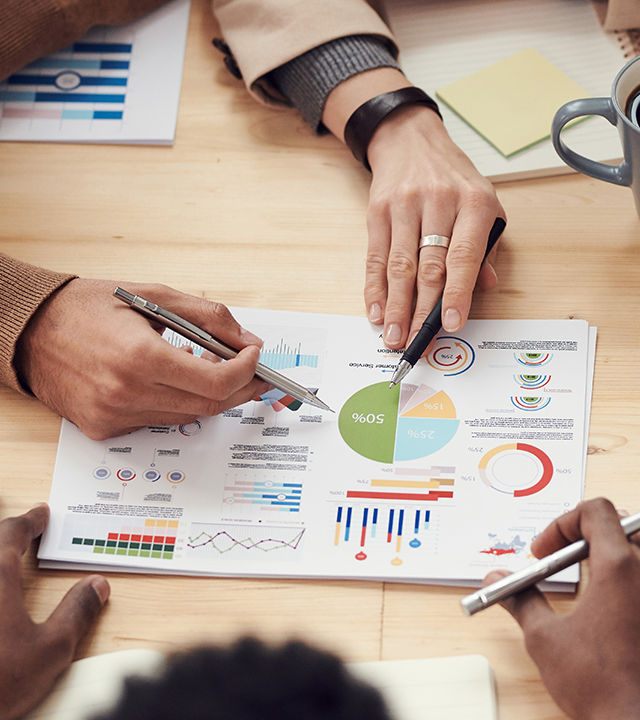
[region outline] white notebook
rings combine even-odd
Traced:
[[[379,688],[384,695],[393,718],[397,720],[497,720],[497,708],[493,670],[485,657],[478,655],[454,657],[357,663],[350,664],[349,668],[358,676]],[[75,662],[51,696],[37,709],[26,716],[24,720],[87,720],[97,713],[106,711],[115,704],[121,692],[124,678],[130,674],[153,675],[163,666],[164,655],[152,650],[139,649],[122,651],[92,657]]]
[[[435,98],[436,89],[452,83],[529,47],[534,48],[593,97],[609,96],[614,77],[631,56],[638,53],[635,34],[604,33],[589,0],[429,0],[391,0],[386,4],[389,20],[401,49],[400,63],[408,78]],[[572,172],[555,153],[550,139],[506,159],[443,103],[439,105],[450,136],[471,159],[482,174],[494,180],[507,180]],[[591,118],[567,130],[564,136],[570,148],[592,159],[601,161],[619,159],[622,153],[617,131],[603,118]]]

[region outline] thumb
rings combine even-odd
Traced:
[[[91,575],[76,583],[67,593],[48,619],[44,624],[48,632],[54,637],[64,641],[62,646],[67,650],[68,654],[66,658],[60,658],[60,663],[69,663],[73,658],[77,644],[86,633],[97,618],[108,599],[110,592],[109,583],[100,575]]]

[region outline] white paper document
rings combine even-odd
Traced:
[[[89,441],[72,423],[63,422],[50,500],[51,520],[38,552],[41,560],[144,572],[238,576],[353,578],[413,582],[478,583],[492,568],[516,569],[531,563],[530,541],[553,520],[581,500],[594,347],[587,322],[579,320],[472,320],[457,334],[440,333],[429,356],[420,360],[401,385],[391,389],[388,382],[401,354],[384,347],[379,330],[362,318],[244,309],[233,310],[239,322],[265,340],[261,361],[313,390],[336,411],[334,415],[298,403],[277,390],[218,416],[179,426],[149,427],[109,441]],[[577,565],[554,577],[556,582],[576,583]]]
[[[191,0],[174,0],[130,24],[122,27],[100,26],[92,29],[78,41],[57,53],[38,59],[0,83],[0,140],[156,144],[173,144],[175,134]]]

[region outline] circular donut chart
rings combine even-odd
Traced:
[[[202,424],[199,420],[195,420],[194,422],[186,424],[179,425],[179,432],[183,435],[189,437],[197,435],[202,431]]]
[[[186,476],[184,472],[176,469],[171,471],[167,473],[166,477],[169,482],[173,484],[178,484],[184,481]]]
[[[340,434],[347,445],[357,453],[371,460],[390,464],[396,461],[416,460],[436,452],[446,445],[456,434],[459,424],[453,402],[444,392],[422,385],[407,396],[398,385],[390,389],[387,381],[368,386],[355,393],[345,402],[340,412],[338,424]]]
[[[552,479],[554,470],[552,462],[548,455],[535,446],[523,443],[513,443],[499,446],[488,452],[482,458],[478,466],[478,471],[481,479],[488,486],[500,492],[517,497],[526,497],[537,493],[544,489]]]

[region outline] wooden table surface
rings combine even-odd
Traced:
[[[260,107],[226,71],[210,40],[218,33],[206,0],[193,0],[193,4],[175,146],[151,147],[0,143],[0,250],[25,261],[90,277],[162,282],[187,292],[233,305],[362,316],[369,175],[333,137],[315,137],[296,113]],[[334,649],[351,661],[482,653],[496,671],[501,720],[563,718],[549,697],[525,651],[518,626],[498,606],[467,620],[458,605],[466,590],[371,582],[220,579],[113,574],[109,575],[113,595],[96,628],[81,645],[79,657],[138,646],[168,650],[199,641],[226,641],[246,632],[277,640],[295,635]],[[499,249],[497,290],[475,296],[472,318],[583,318],[599,328],[585,496],[604,495],[631,512],[640,508],[640,350],[640,226],[629,191],[578,175],[499,184],[497,191],[510,220]],[[0,516],[11,516],[48,497],[61,420],[36,401],[0,387]],[[26,604],[36,619],[43,620],[81,573],[37,570],[34,548],[25,561]],[[564,595],[551,599],[557,610],[570,611],[574,596]]]

